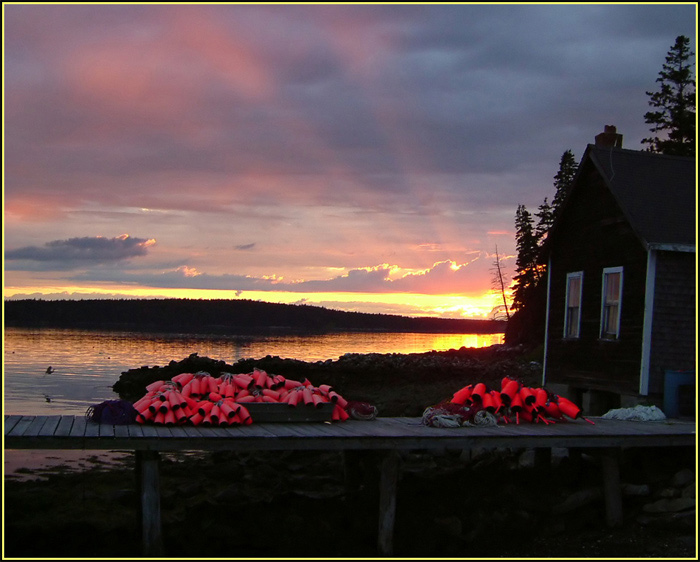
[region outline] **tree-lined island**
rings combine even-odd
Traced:
[[[152,332],[175,332],[225,334],[239,334],[275,331],[287,331],[307,333],[350,332],[467,333],[504,333],[507,322],[496,320],[463,319],[428,317],[415,317],[342,311],[304,304],[280,304],[249,300],[153,299],[109,299],[63,300],[23,299],[19,300],[5,300],[5,327],[24,327],[122,330]]]

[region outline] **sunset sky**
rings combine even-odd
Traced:
[[[488,317],[501,298],[492,292],[493,255],[497,247],[508,275],[515,271],[514,217],[520,203],[533,213],[544,199],[554,196],[553,179],[563,152],[571,148],[577,160],[606,124],[616,125],[627,149],[642,150],[641,139],[650,133],[643,117],[667,53],[678,35],[688,35],[695,53],[696,4],[465,5],[60,5],[4,4],[4,298],[186,297],[191,298],[237,298],[318,305],[345,310],[450,317]]]

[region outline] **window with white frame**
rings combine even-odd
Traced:
[[[613,267],[603,269],[601,313],[601,329],[600,334],[602,339],[618,339],[619,337],[623,279],[623,267]]]
[[[583,271],[573,272],[567,274],[566,287],[566,297],[564,329],[564,338],[578,338],[580,333],[581,299],[582,291]]]

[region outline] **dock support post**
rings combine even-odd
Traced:
[[[623,516],[620,477],[620,456],[621,452],[620,448],[615,447],[604,449],[601,458],[602,462],[604,493],[606,512],[606,522],[609,527],[617,527],[622,525]]]
[[[142,534],[142,542],[144,556],[161,556],[163,552],[163,545],[161,527],[160,492],[159,473],[159,453],[155,451],[136,451],[136,468],[138,472],[139,484],[139,493],[141,504]]]
[[[380,467],[379,516],[378,549],[379,553],[384,556],[391,556],[393,553],[393,534],[395,518],[399,468],[399,455],[398,451],[391,450],[385,451],[382,458]]]

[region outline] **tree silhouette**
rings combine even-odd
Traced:
[[[495,255],[492,267],[492,286],[494,291],[500,293],[503,301],[503,307],[496,307],[492,312],[494,319],[498,319],[501,310],[505,313],[506,319],[510,319],[510,314],[506,292],[506,277],[503,272],[502,264],[501,263],[502,259],[499,254],[497,244],[495,250]]]
[[[677,37],[675,43],[668,52],[662,69],[656,81],[661,84],[658,92],[645,92],[650,98],[648,104],[657,110],[647,112],[644,117],[646,123],[652,125],[650,132],[661,133],[661,137],[655,135],[641,140],[642,144],[648,144],[649,151],[671,155],[686,156],[695,156],[695,121],[696,117],[695,102],[695,85],[690,58],[694,55],[689,46],[689,39],[682,35]]]
[[[560,160],[559,169],[557,173],[554,177],[555,194],[552,201],[553,213],[553,219],[555,218],[572,185],[578,169],[578,164],[572,151],[569,149],[563,153]]]
[[[534,230],[532,216],[525,206],[521,204],[517,207],[515,220],[516,232],[516,249],[517,253],[516,264],[516,274],[513,278],[514,284],[512,309],[517,310],[522,308],[526,305],[529,295],[539,279],[539,272],[537,266],[538,245]]]

